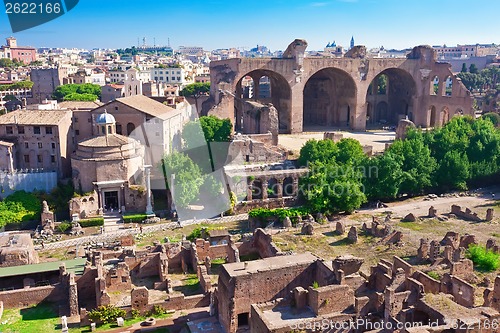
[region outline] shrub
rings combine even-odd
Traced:
[[[62,233],[64,233],[69,229],[71,228],[71,224],[68,222],[64,222],[60,223],[57,227],[57,230]]]
[[[159,305],[154,305],[152,311],[153,314],[159,316],[167,314],[167,310],[161,306]]]
[[[129,214],[123,216],[123,222],[126,223],[139,223],[146,219],[148,215],[144,214]]]
[[[79,222],[81,226],[81,227],[85,228],[86,227],[103,226],[104,224],[104,218],[90,218],[92,219],[88,219],[80,220]]]
[[[319,283],[316,281],[315,280],[312,284],[312,288],[315,289],[319,288]]]
[[[436,280],[440,281],[441,277],[438,273],[433,271],[430,271],[426,273],[428,276]]]
[[[118,317],[125,317],[126,311],[117,307],[113,305],[102,305],[88,313],[89,317],[92,322],[107,323],[115,322]]]
[[[136,309],[132,309],[130,312],[130,316],[133,318],[138,318],[140,315],[140,311]]]
[[[484,246],[476,245],[471,244],[468,249],[466,255],[470,259],[471,259],[478,270],[482,271],[489,272],[497,270],[500,266],[500,255],[492,251],[488,250]]]

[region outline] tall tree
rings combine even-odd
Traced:
[[[462,66],[461,71],[462,73],[466,73],[468,71],[467,68],[466,63],[463,63]]]

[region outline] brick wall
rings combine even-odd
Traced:
[[[62,285],[58,284],[58,285],[38,287],[0,292],[0,301],[3,302],[5,308],[28,307],[26,306],[36,305],[44,301],[57,302],[67,300],[68,296],[67,292]]]
[[[346,285],[328,285],[330,286],[320,287],[315,289],[311,287],[308,288],[308,305],[313,310],[316,315],[320,315],[337,312],[341,312],[354,305],[355,301],[354,296],[354,291]]]

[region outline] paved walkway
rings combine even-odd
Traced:
[[[43,249],[54,249],[70,247],[83,246],[90,244],[105,243],[114,241],[122,237],[130,234],[134,235],[140,233],[139,228],[134,228],[130,224],[131,228],[125,229],[115,229],[110,232],[106,231],[102,234],[85,236],[51,243],[45,244]],[[230,216],[212,219],[190,220],[182,221],[181,225],[177,222],[162,223],[150,225],[143,225],[143,233],[149,233],[153,232],[179,228],[185,226],[204,223],[213,224],[219,224],[237,221],[248,220],[248,214],[239,214],[241,215]],[[119,224],[123,227],[127,225]]]

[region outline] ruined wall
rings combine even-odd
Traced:
[[[44,301],[55,302],[63,301],[68,299],[68,294],[65,287],[60,284],[55,285],[14,290],[0,292],[0,301],[3,302],[5,308],[9,308],[26,307],[39,304]]]
[[[455,302],[466,307],[473,307],[475,302],[475,293],[474,295],[475,290],[474,286],[459,278],[452,275],[451,280],[452,286],[452,290],[451,294],[455,297]]]
[[[262,229],[259,228],[255,230],[253,238],[253,247],[257,248],[261,258],[273,257],[278,255],[281,253],[280,249],[276,246],[272,240],[272,236],[268,234]]]
[[[76,281],[78,294],[78,300],[80,307],[84,307],[88,309],[95,307],[96,297],[95,284],[95,280],[97,277],[97,268],[91,268],[88,265],[85,269],[84,274],[78,277]]]
[[[348,309],[349,307],[354,306],[355,301],[354,296],[354,291],[346,285],[331,285],[317,288],[309,287],[307,297],[309,306],[316,315],[321,315],[336,312],[341,312]]]
[[[413,275],[413,278],[422,284],[426,293],[438,294],[439,293],[441,288],[441,282],[432,278],[428,275],[420,271],[416,271]]]

